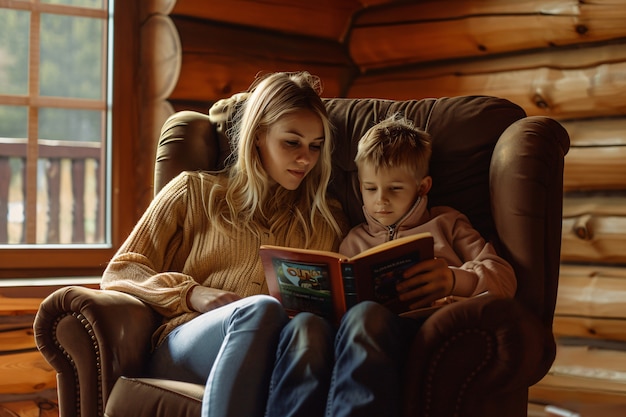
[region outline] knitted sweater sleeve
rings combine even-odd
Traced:
[[[125,241],[111,260],[104,272],[101,283],[101,289],[122,291],[130,294],[149,304],[165,317],[172,317],[183,313],[192,311],[186,302],[189,290],[199,284],[190,276],[176,271],[182,269],[176,266],[176,259],[185,259],[189,254],[190,249],[182,238],[187,216],[189,179],[187,173],[182,173],[163,188],[161,192],[157,195]]]

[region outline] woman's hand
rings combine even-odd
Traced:
[[[454,285],[454,276],[445,259],[441,258],[436,258],[423,261],[408,268],[404,273],[404,279],[396,285],[400,301],[409,302],[409,308],[413,309],[431,306],[434,301],[450,295]]]
[[[212,310],[240,299],[240,296],[232,292],[206,287],[198,285],[191,289],[191,290],[188,294],[188,305],[194,310],[203,313]]]

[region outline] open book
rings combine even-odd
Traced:
[[[432,313],[437,307],[409,311],[408,307],[398,300],[395,287],[405,269],[423,260],[433,258],[433,236],[429,233],[421,233],[389,241],[365,251],[351,258],[347,257],[335,252],[292,248],[268,245],[261,246],[260,253],[270,294],[280,300],[286,311],[291,315],[301,311],[308,311],[319,315],[337,323],[348,309],[360,301],[371,300],[381,303],[398,314],[416,317]]]

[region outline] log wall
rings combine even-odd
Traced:
[[[322,0],[311,2],[296,0],[256,1],[248,0],[153,0],[143,2],[139,39],[141,59],[137,77],[143,106],[139,116],[142,134],[134,141],[137,218],[152,197],[153,152],[162,122],[177,109],[207,110],[213,102],[246,88],[259,72],[307,70],[322,77],[326,97],[372,97],[400,99],[482,94],[504,97],[522,106],[529,115],[548,115],[562,122],[571,136],[571,149],[565,161],[562,267],[554,326],[559,342],[557,359],[550,373],[530,391],[532,401],[567,404],[578,402],[626,404],[626,335],[626,185],[626,24],[626,0],[560,1],[453,0],[408,2],[385,0]],[[20,368],[20,363],[30,362],[28,369],[42,368],[35,381],[23,382],[16,375],[13,387],[0,386],[0,393],[17,391],[43,392],[54,383],[45,372],[47,366],[28,356],[32,350],[27,327],[0,332],[0,345],[26,351],[0,355],[2,372]]]

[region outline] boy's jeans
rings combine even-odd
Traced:
[[[408,342],[420,326],[419,322],[401,318],[380,305],[372,302],[362,302],[349,310],[343,318],[336,335],[329,323],[317,316],[306,313],[297,314],[285,327],[281,333],[277,354],[276,363],[272,377],[266,417],[316,417],[375,416],[379,417],[399,415],[401,394],[400,372],[406,353]]]

